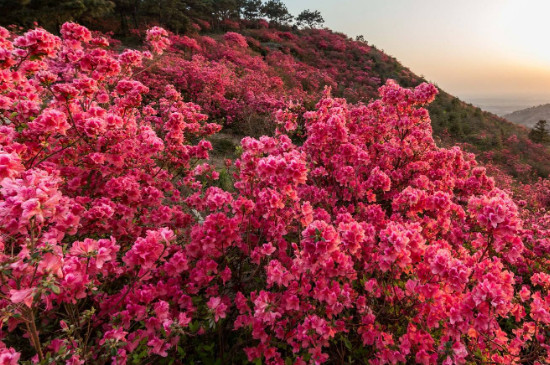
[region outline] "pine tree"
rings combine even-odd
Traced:
[[[262,1],[260,0],[246,0],[243,4],[241,9],[241,13],[244,18],[250,20],[256,19],[261,15]]]
[[[261,9],[262,14],[266,17],[271,21],[280,24],[286,24],[292,21],[293,17],[288,11],[286,5],[279,0],[270,0],[264,4]]]
[[[550,133],[547,127],[547,121],[545,120],[541,120],[540,119],[530,132],[529,134],[529,138],[534,142],[539,143],[545,143],[550,142]]]
[[[303,11],[297,16],[296,20],[298,25],[301,26],[305,25],[311,28],[316,28],[314,27],[321,26],[324,22],[324,20],[321,14],[318,10],[312,11],[308,9]]]

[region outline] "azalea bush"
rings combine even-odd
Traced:
[[[535,210],[524,210],[478,166],[473,155],[435,146],[426,105],[436,97],[437,89],[427,83],[408,90],[389,80],[379,91],[379,99],[357,106],[332,96],[328,87],[314,108],[306,112],[281,98],[271,136],[243,138],[237,161],[225,161],[232,176],[232,188],[225,192],[217,181],[221,167],[210,164],[208,136],[220,130],[196,104],[185,102],[181,93],[187,86],[156,85],[152,91],[139,80],[153,67],[169,45],[168,33],[157,27],[146,32],[147,50],[113,51],[108,40],[74,23],[65,23],[60,38],[37,28],[19,36],[0,27],[0,364],[33,363],[103,364],[180,363],[265,363],[270,364],[385,363],[549,363],[550,307],[549,285],[550,217]],[[230,46],[246,50],[245,39],[231,32],[224,38]],[[189,67],[202,59],[185,59]]]
[[[153,93],[164,88],[165,83],[173,84],[186,100],[198,104],[210,118],[223,123],[239,134],[259,136],[272,131],[273,113],[291,103],[314,106],[322,94],[323,88],[329,84],[338,95],[343,95],[349,100],[368,100],[377,95],[376,90],[381,84],[380,78],[372,69],[374,65],[370,57],[377,52],[363,43],[349,40],[344,35],[322,30],[303,30],[301,36],[275,29],[246,29],[243,34],[228,32],[220,36],[213,34],[206,35],[194,34],[169,36],[172,44],[158,64],[139,75],[139,80],[148,86]],[[394,70],[391,75],[411,84],[417,80]]]
[[[273,112],[284,107],[290,102],[302,103],[307,100],[313,101],[313,96],[306,93],[298,77],[294,76],[284,82],[281,74],[272,65],[281,57],[271,57],[267,61],[249,49],[247,39],[238,33],[228,32],[219,41],[207,36],[196,36],[192,38],[185,36],[171,36],[172,46],[165,56],[153,67],[139,75],[139,79],[150,88],[153,94],[162,94],[166,83],[173,84],[186,100],[198,104],[210,119],[231,127],[235,131],[243,135],[253,134],[257,136],[273,131]],[[315,83],[319,77],[315,75],[314,69],[309,68],[303,77],[310,77],[311,83]],[[285,64],[280,67],[290,71],[293,65]],[[296,74],[304,67],[297,67]]]

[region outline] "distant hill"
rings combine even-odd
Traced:
[[[517,124],[523,125],[527,127],[531,128],[540,120],[545,120],[550,121],[550,103],[541,105],[519,110],[503,116],[506,119]]]

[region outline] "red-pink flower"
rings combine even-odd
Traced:
[[[34,296],[35,288],[28,288],[26,289],[19,289],[21,290],[12,289],[9,291],[10,295],[10,300],[14,303],[24,303],[27,307],[31,307],[34,299],[33,296]]]
[[[146,40],[151,46],[154,52],[158,54],[162,54],[170,44],[170,40],[168,38],[168,32],[164,29],[160,27],[153,27],[147,31]]]
[[[214,316],[214,319],[216,322],[226,317],[226,312],[228,308],[226,304],[224,303],[220,297],[211,297],[208,302],[207,305],[208,307],[212,312]]]
[[[126,254],[123,259],[125,263],[131,267],[139,267],[140,273],[144,273],[154,267],[157,260],[161,258],[162,255],[165,251],[167,246],[173,238],[173,231],[166,229],[160,229],[156,231],[147,231],[146,238],[138,238],[130,250]]]
[[[5,365],[18,365],[21,354],[15,350],[16,349],[10,347],[10,348],[0,346],[0,364]]]
[[[13,152],[11,153],[7,153],[1,150],[0,151],[0,180],[7,177],[11,178],[18,176],[20,172],[24,171],[24,167],[21,163],[21,159],[17,154]]]

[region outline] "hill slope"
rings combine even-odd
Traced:
[[[229,140],[245,135],[259,135],[273,129],[274,113],[291,102],[294,109],[311,110],[320,97],[325,86],[331,86],[333,95],[346,98],[348,102],[367,102],[377,95],[377,89],[389,79],[393,79],[405,87],[413,87],[425,81],[397,61],[364,41],[355,41],[344,35],[325,29],[299,29],[298,24],[291,26],[292,18],[283,2],[254,0],[202,1],[191,0],[163,1],[109,1],[99,0],[91,3],[85,2],[76,8],[71,0],[54,6],[48,2],[30,2],[16,6],[9,2],[0,6],[0,13],[7,15],[0,19],[0,24],[9,25],[15,23],[26,28],[36,22],[55,32],[65,20],[75,20],[97,30],[112,32],[126,45],[139,44],[133,36],[153,24],[158,24],[174,32],[172,52],[151,75],[167,83],[175,82],[188,100],[199,104],[210,117],[225,125]],[[548,150],[527,140],[527,130],[463,102],[441,91],[435,102],[429,107],[435,138],[444,146],[463,144],[464,148],[477,154],[480,160],[498,165],[507,175],[526,181],[548,176],[550,169]]]
[[[504,118],[517,124],[523,125],[532,128],[540,120],[550,120],[550,103],[519,110],[503,116]]]
[[[157,68],[147,73],[144,78],[148,85],[161,91],[164,83],[173,83],[187,100],[199,104],[210,117],[225,125],[225,133],[239,136],[250,135],[257,136],[274,130],[274,116],[276,111],[290,106],[293,111],[311,110],[327,86],[331,87],[333,96],[345,98],[350,103],[367,103],[377,96],[377,90],[390,78],[405,87],[413,87],[425,81],[392,57],[363,41],[355,41],[343,34],[324,29],[300,29],[276,26],[272,27],[260,22],[240,22],[228,32],[196,31],[185,36],[172,36],[172,50],[161,61]],[[482,162],[497,166],[503,173],[526,182],[550,174],[550,154],[547,149],[530,141],[527,137],[528,130],[493,114],[483,111],[441,90],[429,109],[435,138],[442,147],[460,144],[468,151],[475,153]],[[232,148],[225,143],[221,155]]]

